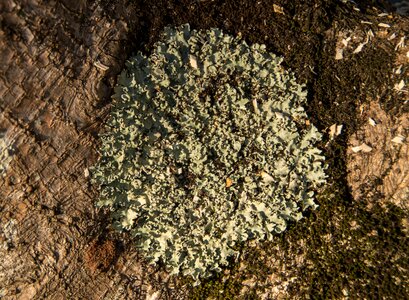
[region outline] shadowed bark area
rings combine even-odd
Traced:
[[[168,277],[162,269],[147,266],[126,235],[111,231],[108,212],[93,207],[99,191],[89,183],[89,168],[97,161],[98,135],[109,112],[112,89],[126,59],[138,50],[148,52],[164,26],[190,23],[193,28],[218,27],[233,35],[241,34],[248,42],[266,43],[268,49],[284,57],[285,66],[293,70],[301,82],[307,83],[310,103],[307,110],[312,122],[324,132],[332,124],[344,124],[343,134],[326,146],[325,141],[321,144],[332,170],[339,169],[338,179],[344,184],[346,196],[352,196],[347,188],[345,160],[349,137],[364,121],[358,117],[360,105],[376,100],[391,117],[400,118],[408,109],[408,94],[393,87],[408,75],[408,46],[397,46],[408,32],[409,20],[396,16],[378,16],[382,12],[372,7],[376,1],[363,1],[358,12],[351,3],[344,4],[339,1],[252,1],[187,0],[179,1],[76,1],[4,0],[0,5],[0,132],[9,148],[12,159],[0,176],[0,298],[9,299],[147,299],[189,299],[211,297],[254,299],[297,298],[309,295],[313,298],[338,297],[345,287],[350,287],[349,291],[362,291],[362,297],[399,297],[408,292],[407,271],[397,272],[393,260],[385,258],[384,262],[393,264],[389,269],[365,271],[348,269],[339,277],[331,274],[329,260],[320,254],[335,255],[337,249],[328,232],[317,232],[315,228],[347,223],[345,211],[355,204],[344,202],[322,203],[319,211],[311,213],[311,221],[278,238],[275,246],[264,245],[263,250],[245,251],[235,269],[225,271],[225,275],[204,283],[200,289],[191,287],[189,280]],[[378,225],[387,228],[402,228],[388,246],[397,250],[391,254],[402,257],[408,234],[399,222],[408,213],[399,211],[398,221]],[[374,287],[377,277],[386,273],[388,282],[374,291],[363,286]],[[333,226],[334,237],[350,230]],[[369,30],[374,34],[359,52],[353,53],[367,39]],[[335,205],[341,220],[334,220],[331,205]],[[335,60],[337,48],[343,48],[343,59]],[[310,278],[318,278],[318,274],[328,283],[312,283]],[[407,261],[407,256],[395,263],[398,270]],[[341,266],[351,261],[335,257]],[[357,161],[362,165],[368,164],[364,157]],[[387,176],[396,170],[395,166],[388,169]],[[375,202],[362,196],[364,201]],[[383,28],[379,23],[391,25]],[[315,238],[311,244],[309,235]],[[376,219],[371,226],[377,227]]]

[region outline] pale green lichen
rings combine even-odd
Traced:
[[[307,116],[302,106],[306,100],[306,93],[301,85],[297,84],[293,75],[280,66],[282,59],[266,51],[265,46],[256,44],[249,46],[243,41],[225,34],[217,29],[202,31],[190,30],[189,24],[175,29],[167,28],[148,58],[139,53],[128,61],[115,90],[114,107],[107,125],[107,132],[102,135],[101,158],[92,173],[93,181],[101,186],[101,205],[111,207],[115,228],[129,230],[148,259],[153,262],[161,260],[172,273],[180,273],[198,278],[207,276],[228,263],[227,259],[236,253],[235,245],[248,239],[269,240],[272,234],[281,233],[289,220],[300,221],[304,209],[317,207],[313,200],[314,189],[325,182],[323,162],[324,158],[313,144],[322,137],[313,125],[305,125]]]

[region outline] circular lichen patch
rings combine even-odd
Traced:
[[[306,100],[306,93],[291,74],[280,66],[282,59],[266,51],[265,46],[256,44],[250,46],[240,39],[224,34],[219,30],[195,31],[185,25],[176,29],[166,28],[149,57],[139,53],[128,61],[115,90],[113,110],[107,124],[107,132],[102,135],[101,157],[93,172],[93,180],[102,187],[99,204],[112,208],[115,228],[129,230],[140,248],[153,263],[161,259],[171,272],[204,277],[226,265],[228,257],[236,253],[233,246],[249,239],[271,239],[271,235],[284,231],[288,220],[301,220],[304,209],[317,207],[313,200],[313,189],[325,182],[323,163],[324,158],[313,144],[322,137],[313,125],[307,125],[307,116],[302,106]]]

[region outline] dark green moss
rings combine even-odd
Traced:
[[[190,292],[189,299],[195,300],[208,299],[208,298],[215,299],[237,299],[237,295],[238,295],[242,287],[241,281],[229,280],[223,281],[222,275],[214,278],[203,281],[199,286],[192,288]]]

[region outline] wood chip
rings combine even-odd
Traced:
[[[332,139],[336,136],[340,135],[342,131],[343,126],[342,124],[340,125],[334,124],[330,126],[329,131],[330,138]]]
[[[364,152],[368,153],[368,152],[372,151],[372,148],[366,144],[364,143],[363,142],[360,146],[352,147],[351,150],[356,153],[361,151]]]
[[[341,48],[337,48],[336,51],[335,59],[338,60],[342,59],[343,57],[343,49]]]
[[[362,151],[365,152],[369,152],[373,149],[371,147],[364,143],[360,146]]]
[[[403,79],[399,82],[400,83],[395,84],[394,89],[398,91],[402,91],[405,85],[405,83]]]
[[[395,48],[395,51],[399,49],[399,48],[403,48],[405,45],[405,36],[401,37],[401,38],[397,44]]]
[[[369,124],[372,126],[376,126],[377,125],[374,119],[370,118],[368,118]]]
[[[283,14],[284,16],[284,12],[283,7],[279,6],[280,5],[273,4],[273,9],[275,13]]]
[[[351,39],[351,37],[346,38],[348,39],[344,39],[341,41],[344,46],[347,47],[348,44]]]
[[[99,61],[98,60],[94,62],[94,66],[95,66],[103,71],[105,71],[109,69],[109,67],[103,64]]]
[[[340,135],[342,131],[343,127],[342,123],[341,125],[337,125],[337,128],[336,135]]]
[[[402,135],[398,135],[394,137],[391,141],[394,143],[401,144],[405,141],[405,137]]]
[[[355,50],[353,52],[354,54],[358,53],[362,51],[363,47],[366,43],[362,43],[360,44],[359,44]]]
[[[390,28],[390,25],[385,23],[379,23],[378,26],[381,27],[386,28]]]

